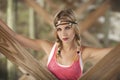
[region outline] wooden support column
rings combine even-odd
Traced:
[[[9,25],[11,29],[13,29],[14,31],[15,25],[15,18],[14,14],[15,16],[14,5],[15,5],[13,1],[14,0],[8,0],[7,4],[8,2],[7,7],[8,5],[7,10],[7,25]],[[8,59],[7,61],[7,65],[8,75],[8,79],[6,80],[15,80],[16,73],[14,64],[12,64]]]

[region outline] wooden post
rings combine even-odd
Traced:
[[[34,12],[32,8],[29,8],[29,34],[30,38],[34,39],[35,38],[35,34],[34,21]]]
[[[79,79],[82,80],[120,80],[120,44],[117,46],[101,60],[87,72]]]
[[[35,25],[34,20],[35,16],[34,18],[34,12],[33,8],[29,8],[29,29],[28,27],[29,31],[29,37],[32,39],[36,38],[35,37],[35,26],[34,23]],[[34,55],[34,51],[32,50],[29,51]]]
[[[11,27],[9,28],[14,29],[14,26],[15,23],[14,20],[15,22],[14,18],[15,20],[14,14],[15,16],[14,12],[15,14],[14,8],[13,4],[14,6],[13,1],[14,0],[8,0],[8,4],[6,5],[8,5],[7,10],[7,24]],[[7,65],[8,75],[8,79],[6,80],[15,80],[15,73],[16,75],[15,71],[15,67],[8,59],[7,61]]]

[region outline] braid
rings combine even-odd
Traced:
[[[61,40],[57,37],[58,50],[57,51],[57,56],[60,57],[61,55],[62,44]]]
[[[81,37],[79,36],[80,37],[76,39],[77,45],[80,46],[81,46]]]
[[[81,38],[79,34],[76,34],[75,39],[75,40],[77,47],[77,53],[79,54],[80,53],[81,43]]]

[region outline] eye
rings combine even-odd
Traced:
[[[61,31],[61,28],[57,28],[57,31]]]
[[[71,26],[66,26],[65,29],[67,30],[71,29]]]

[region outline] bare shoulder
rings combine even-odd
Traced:
[[[92,48],[87,46],[82,46],[82,56],[83,62],[86,62],[89,57],[91,52],[92,52]]]
[[[82,57],[84,62],[89,61],[94,61],[94,60],[98,61],[111,51],[113,48],[114,47],[104,48],[97,48],[84,46],[83,47]]]

